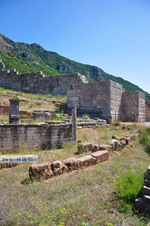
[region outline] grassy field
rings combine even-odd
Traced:
[[[64,103],[66,103],[66,97],[64,96],[54,96],[50,94],[46,95],[39,94],[35,94],[20,92],[2,88],[0,86],[0,96],[1,94],[0,102],[0,106],[9,106],[10,104],[9,99],[12,98],[18,98],[21,100],[20,105],[20,110],[25,110],[30,112],[34,110],[56,110],[59,106],[59,104]]]
[[[147,225],[148,219],[137,214],[132,211],[124,213],[119,211],[120,201],[116,193],[116,177],[130,169],[140,169],[144,173],[148,166],[150,161],[150,157],[148,153],[145,152],[143,147],[136,142],[134,147],[126,148],[121,151],[115,152],[111,152],[109,160],[103,163],[56,177],[49,180],[31,183],[25,183],[28,177],[29,164],[20,165],[14,168],[0,170],[0,226],[7,226],[70,226],[120,226],[139,225],[137,226]],[[83,129],[78,130],[78,139],[95,143],[107,143],[113,134],[123,136],[132,133],[139,129],[137,127],[133,127],[128,130],[122,130],[111,126],[111,128]],[[72,156],[76,156],[77,148],[68,143],[63,149],[40,151],[19,151],[23,154],[29,153],[38,154],[40,162],[46,161],[61,160]]]

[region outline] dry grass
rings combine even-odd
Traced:
[[[114,194],[116,190],[115,186],[116,176],[130,168],[138,168],[143,167],[146,169],[149,164],[150,158],[148,154],[139,146],[137,145],[133,148],[127,148],[119,152],[111,153],[111,156],[109,160],[103,163],[84,169],[53,178],[47,181],[36,182],[31,184],[22,184],[21,182],[28,178],[28,164],[20,165],[14,168],[1,170],[0,173],[0,225],[5,226],[25,226],[37,226],[99,226],[125,225],[123,226],[136,225],[141,226],[146,224],[138,215],[131,213],[124,215],[116,210],[119,203]],[[119,130],[99,128],[97,129],[84,129],[78,130],[78,139],[95,143],[103,143],[108,140],[114,133],[122,136],[134,131]],[[37,151],[30,151],[30,153],[35,153],[39,155],[39,161],[62,159],[75,155],[77,147],[67,144],[63,150]]]
[[[54,97],[50,95],[34,94],[27,93],[10,90],[0,88],[0,96],[1,94],[0,101],[0,105],[3,106],[9,106],[9,99],[15,97],[19,98],[21,100],[20,105],[20,110],[26,110],[32,112],[30,111],[37,110],[56,110],[57,106],[58,105],[62,103],[66,103],[66,97],[60,96],[58,96]]]

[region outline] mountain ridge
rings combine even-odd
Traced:
[[[25,73],[37,71],[42,71],[47,76],[51,76],[65,73],[69,73],[78,72],[86,76],[89,82],[107,80],[112,80],[119,83],[128,91],[143,91],[146,95],[146,100],[150,102],[150,94],[142,89],[138,86],[120,77],[117,77],[106,72],[102,69],[96,66],[94,66],[77,62],[63,56],[62,56],[55,52],[45,50],[42,46],[36,43],[31,43],[31,44],[20,42],[14,42],[10,39],[1,34],[0,35],[0,57],[4,63],[7,70],[12,68],[16,68],[19,73]]]

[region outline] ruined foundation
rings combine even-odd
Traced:
[[[16,151],[20,149],[35,149],[58,148],[62,147],[63,144],[67,142],[71,142],[72,140],[72,125],[68,123],[66,124],[56,124],[44,123],[42,124],[1,124],[0,127],[0,152],[3,153],[12,152]]]

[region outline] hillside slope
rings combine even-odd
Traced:
[[[6,69],[16,68],[20,73],[24,73],[38,71],[42,71],[46,76],[50,76],[59,74],[75,72],[79,72],[87,77],[88,80],[91,81],[112,80],[119,83],[128,91],[141,91],[145,92],[147,101],[150,101],[150,94],[144,91],[139,87],[127,81],[122,78],[111,75],[105,72],[99,67],[83,64],[73,61],[58,54],[54,52],[48,51],[44,49],[39,45],[35,43],[31,44],[27,44],[19,42],[14,42],[6,37],[0,34],[0,55],[5,65]]]

